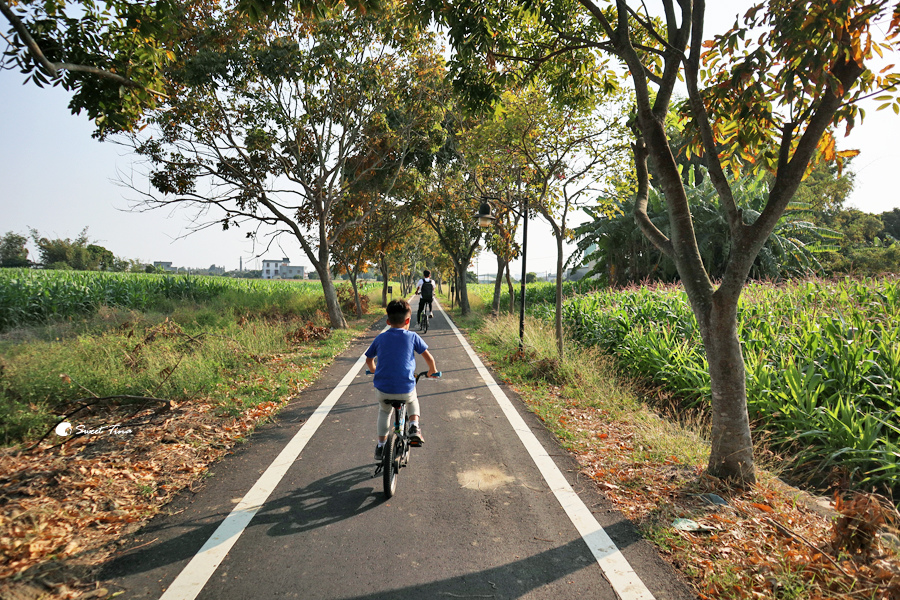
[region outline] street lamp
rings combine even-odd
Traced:
[[[491,206],[487,199],[483,198],[476,217],[477,217],[478,223],[481,228],[490,228],[496,219],[492,214]]]

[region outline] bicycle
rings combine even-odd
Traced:
[[[377,466],[373,478],[382,473],[383,483],[383,488],[386,499],[391,498],[396,491],[399,472],[401,468],[408,466],[411,447],[417,447],[421,444],[413,444],[409,438],[409,423],[406,417],[406,403],[400,400],[390,401],[393,408],[392,413],[394,425],[385,442],[381,462]],[[420,377],[427,376],[427,371],[423,371],[415,377],[417,384]],[[432,379],[441,378],[441,372],[436,372]]]
[[[419,321],[419,329],[422,334],[427,333],[429,325],[429,314],[433,309],[431,301],[427,301],[421,298],[420,297],[420,302],[425,302],[427,303],[425,307],[422,311],[421,317]]]

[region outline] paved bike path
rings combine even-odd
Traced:
[[[444,375],[441,381],[421,381],[418,387],[426,446],[413,449],[409,467],[401,470],[397,494],[389,502],[383,499],[381,477],[373,477],[376,404],[372,398],[372,382],[359,367],[359,358],[384,321],[337,359],[318,381],[280,414],[277,424],[261,428],[238,452],[212,467],[215,474],[198,494],[183,493],[170,507],[171,516],[156,517],[103,571],[113,590],[124,590],[123,598],[161,598],[175,581],[191,581],[193,597],[204,599],[280,598],[385,600],[393,598],[636,598],[681,599],[694,597],[650,546],[639,539],[628,522],[611,508],[589,481],[578,481],[577,466],[509,390],[513,406],[626,559],[647,595],[636,594],[605,573],[545,479],[441,311],[437,310],[430,331],[424,336]],[[343,379],[346,388],[265,499],[254,506],[247,526],[224,543],[207,543],[234,510],[248,502],[248,495],[302,426],[321,416],[318,407],[330,398]],[[206,544],[207,551],[228,551],[202,575],[196,554]]]

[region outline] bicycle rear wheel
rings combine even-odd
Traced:
[[[389,499],[394,495],[397,487],[397,478],[400,466],[399,463],[400,458],[397,453],[397,448],[399,439],[395,432],[390,432],[384,446],[382,462],[383,488],[385,497]]]
[[[429,319],[427,313],[423,313],[422,332],[422,334],[427,333],[429,325]]]

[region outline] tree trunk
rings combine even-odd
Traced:
[[[357,275],[348,272],[350,281],[354,296],[356,307],[357,318],[363,318],[363,313],[360,296],[358,289],[357,280]]]
[[[347,324],[341,309],[330,270],[327,262],[319,264],[324,264],[325,268],[316,269],[319,274],[326,302],[327,311],[332,328],[337,329],[347,329]]]
[[[468,261],[464,264],[456,263],[457,269],[457,276],[458,280],[457,291],[461,315],[465,316],[469,314],[471,310],[468,297],[466,275],[466,269],[468,265]]]
[[[712,405],[711,451],[707,472],[715,476],[735,480],[740,484],[755,482],[752,442],[747,407],[745,364],[737,331],[737,305],[740,292],[726,296],[720,294],[721,288],[714,297],[707,311],[700,315],[700,330],[705,345],[711,381]]]
[[[562,309],[563,299],[563,292],[562,288],[563,280],[563,235],[556,236],[557,250],[556,298],[555,325],[558,355],[558,358],[561,364],[564,359],[563,326],[563,313]]]
[[[386,259],[379,262],[379,268],[382,275],[383,280],[382,293],[382,308],[386,308],[388,303],[389,270]]]
[[[509,310],[510,314],[515,314],[516,310],[516,306],[515,289],[511,277],[511,270],[509,267],[509,261],[506,264],[506,279],[508,287],[509,295]]]
[[[501,256],[497,254],[497,271],[495,281],[495,286],[492,307],[492,312],[493,316],[498,316],[500,311],[500,304],[504,270],[505,270],[506,264]]]

